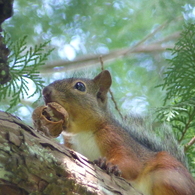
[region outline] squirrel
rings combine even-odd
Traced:
[[[95,162],[100,168],[104,169],[108,172],[116,175],[120,175],[132,184],[134,188],[145,195],[195,195],[195,181],[187,169],[183,164],[167,151],[158,151],[149,146],[154,143],[146,143],[138,137],[133,136],[131,132],[131,127],[129,126],[128,130],[121,124],[114,119],[108,108],[107,98],[107,94],[110,88],[112,81],[109,71],[104,70],[93,79],[81,78],[69,78],[55,81],[43,89],[43,95],[45,103],[48,104],[52,102],[56,102],[60,105],[67,111],[69,116],[68,120],[68,124],[63,131],[66,146],[84,155],[90,160]]]

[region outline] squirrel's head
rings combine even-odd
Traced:
[[[46,104],[50,102],[56,102],[65,108],[69,115],[70,124],[71,128],[69,131],[73,132],[72,131],[73,128],[76,132],[77,126],[81,129],[85,125],[86,130],[92,127],[89,126],[93,124],[97,121],[101,120],[106,117],[107,111],[106,113],[107,107],[107,93],[111,85],[112,81],[109,71],[104,70],[93,79],[79,78],[70,78],[56,81],[52,83],[43,89],[44,100]]]

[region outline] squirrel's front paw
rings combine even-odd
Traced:
[[[49,135],[53,137],[56,137],[67,127],[68,123],[68,114],[67,112],[62,106],[55,102],[50,102],[52,103],[49,103],[45,106],[41,106],[36,108],[33,113],[32,116],[35,128],[39,131],[41,131],[47,135]]]
[[[99,167],[104,170],[109,174],[113,174],[117,176],[120,176],[121,175],[121,171],[119,169],[117,165],[113,165],[112,163],[108,162],[106,158],[104,157],[102,157],[96,160],[94,160],[94,164],[95,164]]]

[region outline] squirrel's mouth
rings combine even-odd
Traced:
[[[45,103],[45,105],[47,105],[52,102],[55,102],[59,104],[57,101],[53,100],[54,99],[49,96],[44,94],[43,95],[43,99]]]
[[[45,105],[50,107],[54,103],[54,105],[58,105],[57,104],[63,108],[63,104],[61,103],[57,100],[55,99],[59,99],[58,98],[55,92],[51,86],[48,86],[44,88],[42,94],[43,94],[43,98],[45,103]],[[50,103],[51,105],[49,105]]]
[[[50,101],[45,99],[44,97],[45,106],[46,105],[47,105],[52,102],[56,102],[57,103],[56,101],[51,101],[50,99]]]
[[[43,95],[43,98],[46,106],[48,103],[55,102],[57,101],[53,101],[49,96]]]
[[[53,102],[57,102],[53,99],[55,99],[55,95],[52,87],[48,86],[44,88],[42,92],[44,101],[46,105],[49,103]]]

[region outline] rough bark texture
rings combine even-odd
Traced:
[[[141,195],[137,192],[123,179],[108,175],[98,168],[92,165],[86,158],[75,152],[67,149],[63,146],[60,145],[53,140],[42,135],[29,126],[24,124],[21,120],[7,113],[0,112],[0,195],[28,195],[26,194],[35,195],[64,195],[79,194],[84,195],[101,194],[101,195],[105,194]]]
[[[7,58],[9,54],[9,51],[5,44],[3,42],[1,34],[0,36],[0,84],[4,84],[10,80],[11,78],[9,71],[9,67],[7,62]],[[1,26],[2,23],[8,18],[12,16],[12,8],[13,0],[0,0],[0,32],[2,31]]]

